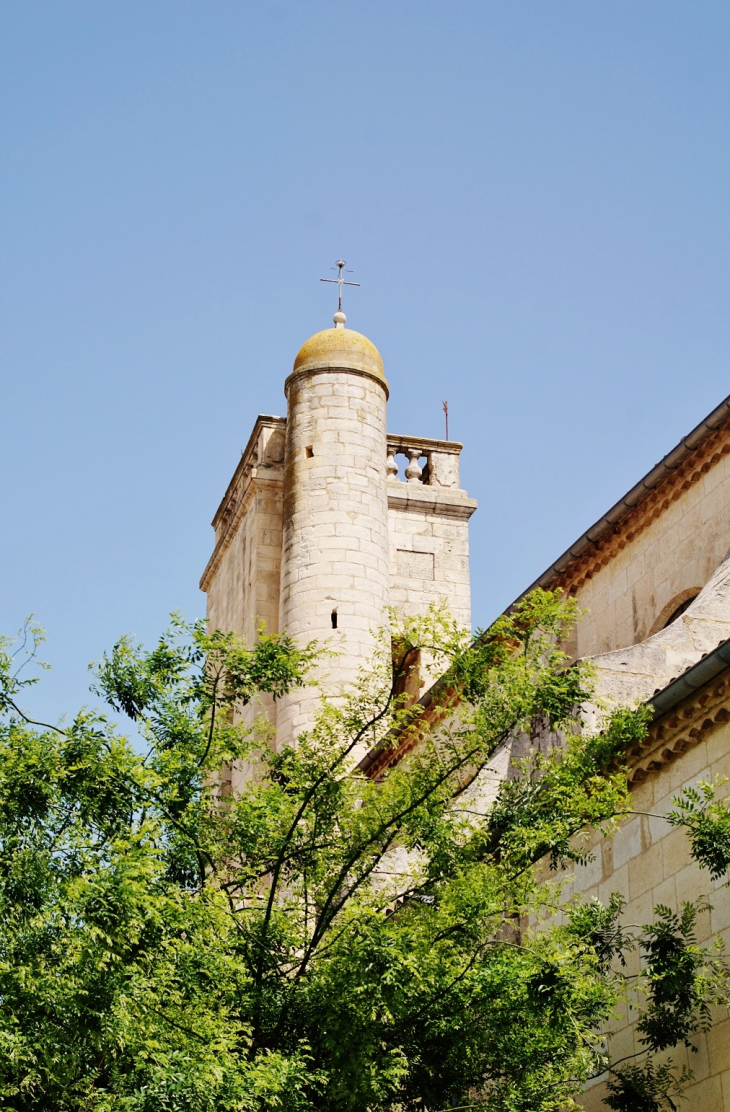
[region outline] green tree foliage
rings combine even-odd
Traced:
[[[39,724],[24,709],[29,681],[21,670],[36,654],[4,641],[0,659],[0,1101],[8,1109],[234,1112],[327,1110],[333,1112],[431,1112],[465,1106],[512,1112],[565,1110],[585,1079],[606,1068],[605,1029],[629,989],[622,963],[639,946],[643,962],[642,1054],[613,1072],[608,1104],[622,1112],[669,1108],[682,1076],[652,1057],[708,1023],[711,1003],[724,999],[726,972],[720,956],[695,944],[695,908],[663,909],[643,931],[624,927],[619,897],[607,904],[566,899],[561,871],[585,857],[587,832],[608,834],[631,805],[622,759],[647,728],[647,710],[614,712],[595,736],[580,733],[580,707],[590,694],[590,674],[567,663],[558,646],[574,618],[573,603],[539,590],[474,643],[437,613],[404,623],[350,692],[324,699],[315,725],[295,746],[276,753],[266,719],[241,714],[260,692],[279,697],[327,665],[316,645],[299,648],[286,636],[262,636],[251,650],[235,637],[176,621],[151,652],[124,638],[95,670],[95,690],[111,710],[131,720],[131,741],[109,715],[82,711],[67,727]],[[671,822],[687,826],[697,862],[719,877],[729,865],[728,812],[708,788],[679,798]],[[537,735],[553,737],[500,782],[489,769],[495,753],[510,737]],[[411,702],[402,674],[423,652],[445,675],[429,706]],[[225,793],[220,770],[238,764],[252,771],[238,793]],[[378,775],[366,775],[358,765],[376,750]]]

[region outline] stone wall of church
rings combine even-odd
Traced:
[[[727,674],[708,691],[709,704],[702,695],[693,706],[680,707],[672,721],[676,730],[683,733],[690,747],[676,759],[668,759],[661,733],[655,735],[657,763],[661,766],[632,787],[633,805],[638,814],[628,818],[612,840],[595,839],[591,845],[596,859],[584,866],[576,866],[574,888],[588,899],[595,896],[605,903],[613,892],[620,892],[626,901],[623,922],[636,924],[649,922],[658,903],[678,910],[683,902],[707,895],[713,911],[698,917],[697,939],[704,944],[717,933],[730,949],[730,890],[724,887],[722,878],[715,882],[690,859],[687,836],[682,829],[672,828],[661,816],[672,810],[672,797],[686,785],[730,775],[730,721],[722,721],[727,712],[714,706],[708,719],[708,705],[730,702],[730,689]],[[686,1090],[687,1102],[680,1105],[690,1112],[730,1112],[730,1022],[727,1009],[716,1009],[713,1029],[692,1039],[698,1053],[679,1047],[667,1053],[676,1063],[690,1067],[695,1078]],[[611,1056],[614,1061],[642,1050],[632,1015],[624,1007],[611,1042]],[[606,1075],[589,1083],[582,1101],[588,1112],[605,1112]],[[633,954],[625,971],[629,976],[638,972],[639,955]],[[722,797],[730,791],[726,783],[718,792]]]
[[[730,548],[730,445],[688,475],[677,475],[675,483],[669,479],[644,508],[636,511],[637,521],[628,522],[621,535],[613,541],[614,550],[606,561],[593,557],[588,577],[582,577],[577,592],[579,603],[589,611],[581,620],[570,650],[575,657],[584,657],[635,644],[662,627],[679,603],[696,594],[707,582]]]

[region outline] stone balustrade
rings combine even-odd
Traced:
[[[399,473],[401,469],[396,457],[401,456],[405,457],[404,480],[407,484],[432,486],[446,488],[459,488],[459,456],[462,449],[462,443],[423,438],[394,435],[387,436],[387,460],[386,469],[389,482],[400,482]]]

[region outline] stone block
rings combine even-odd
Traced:
[[[709,1074],[714,1075],[726,1073],[730,1074],[730,1020],[725,1016],[714,1024],[712,1028],[705,1034],[704,1039],[709,1060]]]
[[[659,877],[663,877],[662,868],[662,851],[660,843],[650,847],[628,862],[629,872],[629,882],[630,894],[632,902],[651,890]]]
[[[608,584],[607,597],[607,603],[610,604],[614,603],[626,594],[628,586],[626,571],[624,568],[619,571],[615,572]]]
[[[690,844],[685,828],[677,827],[669,830],[660,843],[662,854],[664,878],[672,877],[692,864]]]
[[[718,464],[710,468],[710,469],[703,478],[703,490],[707,496],[718,487],[720,491],[723,504],[725,499],[724,481],[726,480],[727,474],[724,460],[720,460]]]
[[[712,889],[710,900],[712,905],[711,920],[713,932],[719,933],[727,931],[730,931],[730,889],[723,886]]]
[[[579,1099],[580,1106],[587,1112],[605,1112],[606,1108],[604,1101],[608,1093],[605,1079],[600,1079],[590,1083]]]
[[[612,893],[616,892],[620,894],[628,904],[630,896],[629,883],[629,868],[627,863],[609,874],[602,882],[599,888],[599,898],[603,904],[607,904]]]
[[[706,778],[707,774],[707,754],[704,742],[700,742],[682,755],[681,759],[677,760],[674,764],[669,766],[668,782],[671,790],[676,793],[678,789],[691,784],[695,784],[699,779]]]
[[[330,392],[334,395],[340,397],[346,397],[361,401],[366,398],[366,392],[363,387],[352,383],[342,383],[334,382],[330,387]]]
[[[628,822],[619,829],[612,840],[613,862],[614,869],[617,869],[641,853],[643,846],[641,818],[637,817]]]
[[[652,812],[649,818],[645,819],[648,832],[648,843],[653,844],[662,840],[669,832],[671,828],[666,818],[662,816],[661,809],[649,800],[644,807],[637,806],[636,810],[648,810],[650,807]],[[671,808],[671,799],[669,805]]]
[[[632,553],[632,558],[628,561],[626,569],[626,577],[627,587],[630,587],[640,582],[646,574],[646,559],[644,553],[640,552]]]
[[[710,763],[708,759],[708,767],[706,773],[706,779],[711,780],[717,777],[721,779],[730,778],[730,752],[726,752]],[[728,788],[727,783],[724,785],[720,785],[718,789],[718,794],[721,798],[728,793]],[[728,741],[727,733],[726,731],[723,739],[726,745]]]
[[[693,902],[702,896],[706,896],[709,892],[711,887],[709,874],[700,869],[698,865],[692,863],[676,873],[675,880],[678,905],[688,901]],[[698,919],[698,927],[702,926]]]
[[[591,888],[596,887],[596,889],[603,879],[603,864],[602,860],[601,847],[598,847],[593,860],[584,865],[576,864],[574,868],[575,882],[576,890],[582,893],[587,893]]]
[[[642,789],[645,785],[655,784],[655,798],[649,809],[659,815],[666,814],[674,808],[674,798],[677,794],[677,790],[671,787],[669,781],[669,773],[672,766],[665,766],[655,775],[651,776],[641,784]],[[665,834],[671,829],[666,820],[658,819]]]
[[[634,1025],[627,1025],[625,1026],[619,1026],[611,1039],[610,1048],[612,1060],[616,1061],[620,1059],[626,1058],[636,1053],[637,1048],[636,1043]]]
[[[730,755],[730,723],[724,723],[716,726],[705,734],[705,740],[708,778],[712,779],[716,775],[725,776],[730,775],[730,768],[727,763]],[[718,796],[722,798],[729,788],[721,786],[718,791]]]
[[[654,905],[651,896],[651,890],[647,890],[640,897],[633,897],[626,906],[624,912],[623,921],[627,923],[642,924],[649,922],[653,916],[653,909]]]
[[[651,892],[651,897],[652,903],[655,907],[660,904],[674,908],[677,906],[676,897],[676,887],[674,875],[670,877],[655,886]]]
[[[693,1112],[719,1112],[723,1108],[722,1101],[722,1084],[719,1076],[706,1078],[694,1084],[689,1085],[685,1091],[687,1108]]]

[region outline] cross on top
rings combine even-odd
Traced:
[[[342,288],[344,285],[360,287],[360,283],[345,280],[343,276],[343,271],[346,265],[345,260],[339,260],[335,263],[338,269],[338,275],[337,279],[321,278],[320,281],[338,284],[338,312],[342,312]],[[354,273],[351,271],[346,271],[346,273]]]

